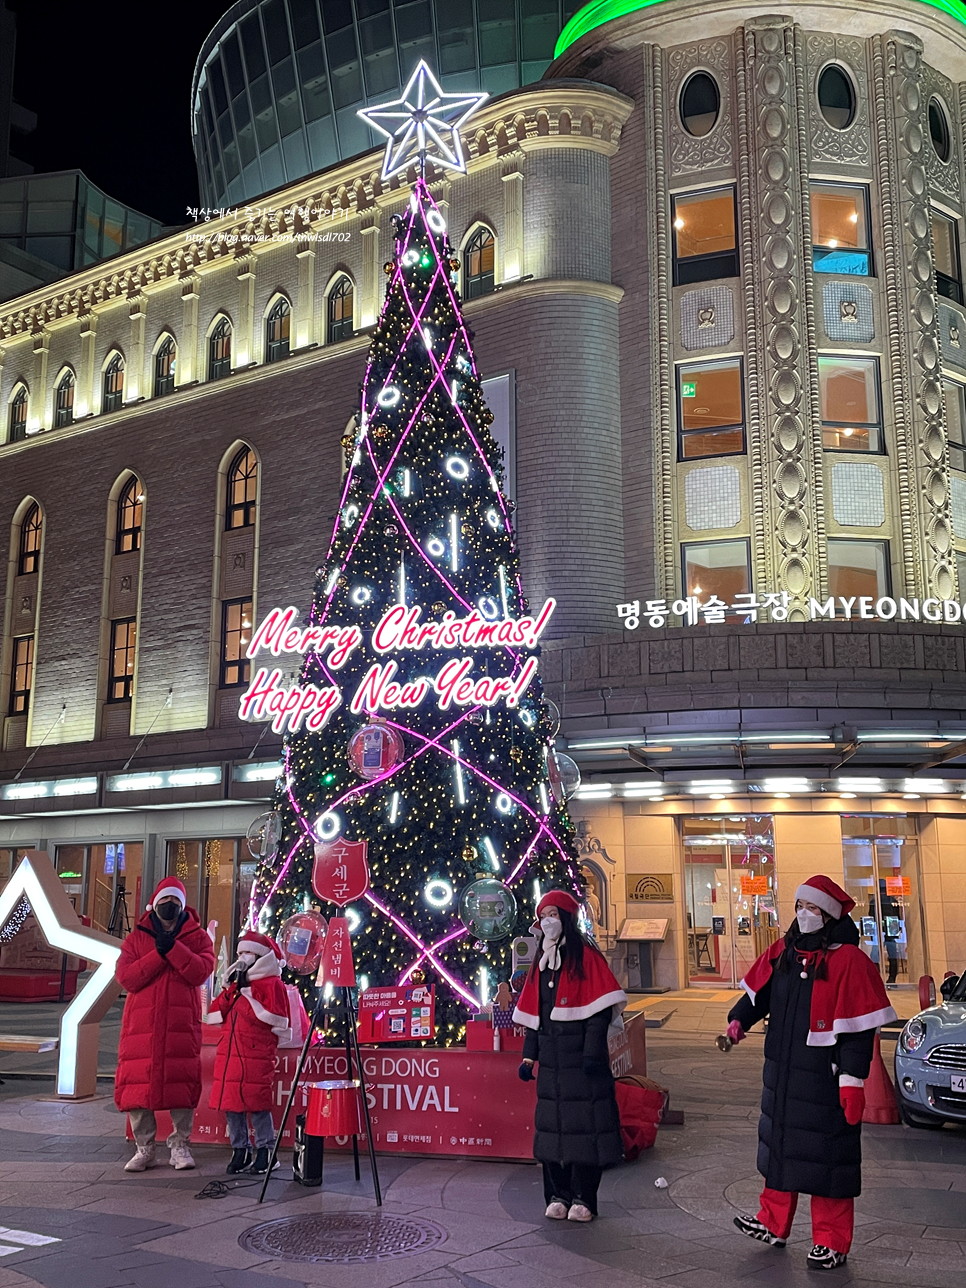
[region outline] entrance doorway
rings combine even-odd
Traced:
[[[756,958],[780,935],[777,902],[772,819],[761,815],[724,818],[690,818],[682,820],[682,837],[685,850],[685,884],[688,926],[689,983],[736,986]]]
[[[167,845],[167,873],[179,878],[185,885],[189,904],[197,910],[203,926],[216,921],[215,939],[216,954],[227,954],[227,961],[232,960],[238,932],[248,913],[248,907],[256,866],[243,839],[236,838],[212,838],[201,840],[170,840]]]
[[[841,820],[845,890],[857,904],[851,915],[859,930],[861,947],[878,967],[887,987],[915,984],[926,971],[925,938],[920,893],[919,859],[915,819],[910,816],[868,816],[844,815]]]
[[[90,917],[90,924],[96,929],[123,938],[137,922],[142,906],[142,876],[143,842],[121,842],[112,843],[56,846],[55,866],[77,914]]]

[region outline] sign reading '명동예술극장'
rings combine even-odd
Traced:
[[[730,604],[714,595],[703,601],[697,595],[671,601],[666,599],[634,600],[616,605],[617,614],[626,630],[637,630],[643,618],[650,627],[657,629],[668,625],[670,617],[680,619],[674,625],[716,624],[727,621],[745,625],[760,622],[782,623],[789,619],[790,598],[786,591],[760,593],[738,593]],[[856,620],[918,622],[937,624],[966,622],[966,602],[936,598],[912,599],[868,596],[830,597],[823,600],[809,597],[805,610],[805,621],[851,621]]]

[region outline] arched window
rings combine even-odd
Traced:
[[[351,279],[344,274],[335,283],[328,295],[327,322],[327,342],[332,343],[350,338],[353,333],[353,314],[354,288]]]
[[[68,369],[63,374],[57,386],[56,393],[55,420],[55,427],[62,427],[69,426],[73,421],[75,382],[74,373]]]
[[[215,380],[230,375],[232,370],[231,361],[232,325],[227,317],[221,317],[209,336],[208,351],[208,380]]]
[[[495,282],[495,238],[488,228],[480,226],[472,235],[464,248],[464,295],[466,299],[472,299],[493,291]]]
[[[269,312],[266,322],[266,361],[270,363],[288,357],[290,350],[290,334],[291,312],[288,300],[283,297],[278,299]]]
[[[8,441],[15,442],[24,440],[26,436],[28,409],[28,391],[24,385],[20,385],[14,394],[10,404],[9,427]]]
[[[28,508],[21,521],[18,560],[18,575],[24,576],[36,573],[39,567],[43,527],[43,521],[39,506],[35,503]]]
[[[226,529],[235,529],[253,526],[255,522],[258,465],[254,454],[249,448],[243,448],[235,456],[229,468],[227,476]]]
[[[116,536],[115,549],[118,554],[139,550],[141,545],[141,535],[143,496],[139,479],[132,474],[124,486],[117,501]]]
[[[154,385],[154,396],[158,397],[172,392],[174,388],[176,364],[176,345],[173,337],[169,335],[162,341],[155,354]]]
[[[123,396],[124,372],[124,359],[120,353],[115,353],[104,370],[103,385],[102,412],[107,413],[118,409],[122,406]]]

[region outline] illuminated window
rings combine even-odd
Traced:
[[[729,604],[733,603],[735,594],[749,593],[751,586],[749,541],[743,539],[727,541],[682,544],[682,561],[683,581],[686,596],[694,596],[705,602],[713,595]]]
[[[847,357],[820,357],[818,361],[823,432],[823,445],[826,449],[859,452],[879,452],[884,451],[880,409],[878,361],[873,358]]]
[[[838,130],[846,130],[852,123],[855,117],[856,103],[855,92],[850,76],[840,67],[832,63],[824,69],[819,78],[817,89],[818,101],[822,115],[828,124]]]
[[[210,334],[208,346],[208,380],[215,380],[230,375],[232,370],[231,363],[232,326],[228,318],[222,317]]]
[[[154,389],[154,396],[158,397],[172,392],[175,385],[176,361],[176,345],[173,337],[167,336],[162,342],[155,354]]]
[[[13,645],[9,715],[14,716],[24,714],[28,711],[31,690],[34,650],[34,637],[30,635],[13,639]]]
[[[958,303],[963,303],[963,293],[959,246],[958,225],[957,221],[933,210],[931,216],[937,293]]]
[[[140,550],[143,500],[140,482],[136,476],[132,475],[122,490],[117,503],[116,537],[115,548],[117,554]]]
[[[963,385],[952,381],[944,381],[943,384],[949,463],[950,468],[959,471],[966,471],[966,390]]]
[[[73,372],[69,370],[64,372],[58,384],[56,391],[55,414],[55,427],[62,427],[69,426],[73,421],[73,415],[75,384],[75,378]]]
[[[124,701],[132,697],[135,662],[137,625],[135,618],[113,621],[111,629],[111,642],[108,702]]]
[[[249,598],[223,602],[221,645],[220,688],[226,688],[248,685],[250,678],[250,663],[245,656],[252,632],[253,601]]]
[[[742,368],[740,358],[723,361],[688,365],[678,368],[679,416],[679,459],[686,460],[715,456],[739,454],[745,451],[743,417]]]
[[[257,462],[254,454],[249,448],[243,448],[234,458],[228,470],[227,481],[226,528],[232,529],[254,526],[256,516]]]
[[[290,332],[291,312],[289,302],[281,297],[273,306],[266,319],[266,361],[270,363],[280,360],[288,356],[290,351]]]
[[[332,343],[351,338],[353,331],[353,314],[354,292],[353,282],[344,274],[338,280],[329,293],[327,307],[327,342]]]
[[[464,295],[466,299],[474,299],[493,291],[495,283],[495,240],[492,233],[488,228],[480,227],[472,235],[464,248]]]
[[[875,599],[891,595],[890,582],[889,551],[888,542],[835,539],[828,539],[829,593],[834,597],[851,597],[870,596]]]
[[[704,71],[698,71],[688,77],[681,90],[679,101],[679,113],[683,127],[691,136],[702,137],[710,133],[717,121],[720,109],[720,93],[717,83],[711,75]]]
[[[735,190],[731,187],[702,193],[678,196],[673,199],[674,255],[674,285],[738,276],[739,268],[736,234]]]
[[[43,522],[39,506],[35,502],[27,510],[21,523],[18,560],[18,574],[22,576],[34,574],[38,571],[40,558]]]
[[[10,404],[9,427],[8,441],[15,442],[24,440],[26,436],[28,409],[28,393],[26,387],[21,384],[14,395]]]
[[[111,359],[104,371],[103,384],[102,411],[106,413],[119,409],[122,405],[123,397],[124,371],[124,358],[117,352]]]
[[[868,230],[868,192],[866,187],[824,183],[812,183],[810,189],[813,253],[813,270],[817,272],[868,276],[872,274],[872,266]]]

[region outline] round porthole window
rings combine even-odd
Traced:
[[[854,120],[856,108],[856,97],[853,83],[845,71],[839,66],[833,64],[826,67],[821,73],[818,84],[818,99],[821,112],[827,123],[835,129],[846,130]]]
[[[690,76],[682,87],[679,103],[680,117],[685,130],[692,136],[702,137],[710,133],[717,121],[721,104],[719,88],[713,77],[705,71],[699,71]]]
[[[948,120],[945,108],[937,97],[932,97],[928,105],[928,121],[930,138],[935,152],[941,161],[948,162],[951,154],[951,138]]]

